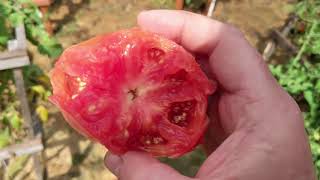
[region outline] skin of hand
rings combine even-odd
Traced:
[[[202,55],[200,63],[209,76],[219,82],[219,92],[210,99],[211,103],[207,110],[211,123],[208,129],[207,148],[211,153],[194,178],[185,177],[170,167],[161,163],[146,153],[136,152],[129,152],[120,157],[107,152],[105,160],[106,165],[120,180],[185,180],[189,179],[210,180],[316,180],[308,139],[306,134],[300,109],[293,99],[278,85],[259,54],[245,39],[242,33],[233,27],[197,14],[182,11],[164,10],[143,11],[138,17],[138,24],[143,29],[160,34],[179,43],[192,53]]]

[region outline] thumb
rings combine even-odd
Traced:
[[[144,179],[149,180],[164,180],[162,179],[171,180],[190,180],[191,178],[186,177],[180,174],[176,171],[170,167],[162,163],[155,159],[150,155],[146,153],[138,152],[129,152],[121,156],[119,156],[109,153],[108,152],[105,158],[105,163],[108,169],[116,175],[119,179],[124,180],[140,180]]]

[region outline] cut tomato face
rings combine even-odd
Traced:
[[[122,154],[128,151],[143,151],[148,152],[157,157],[178,157],[190,151],[196,146],[203,135],[208,123],[206,115],[207,103],[207,97],[215,91],[216,85],[214,81],[210,81],[202,71],[193,56],[182,47],[174,42],[152,33],[143,31],[137,28],[124,30],[107,35],[97,37],[66,49],[51,72],[50,77],[53,88],[53,94],[50,98],[51,102],[58,106],[68,123],[80,133],[102,144],[112,152],[116,154]]]

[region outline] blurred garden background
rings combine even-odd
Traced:
[[[27,54],[30,59],[31,64],[22,68],[27,99],[30,106],[32,118],[39,123],[39,128],[44,149],[38,154],[44,179],[56,180],[73,179],[81,180],[96,179],[113,180],[117,179],[104,166],[103,159],[106,151],[104,147],[81,136],[68,126],[59,111],[46,100],[51,95],[51,90],[48,73],[64,48],[97,35],[135,26],[137,14],[143,10],[154,9],[183,9],[206,15],[211,1],[203,0],[72,0],[0,0],[0,63],[1,61],[1,53],[9,51],[8,46],[9,41],[15,38],[14,28],[24,23],[27,40]],[[272,72],[279,82],[296,100],[304,113],[306,129],[308,133],[314,160],[315,166],[320,172],[320,0],[217,0],[212,18],[235,25],[242,30],[250,43],[259,50],[269,64]],[[0,152],[24,141],[29,138],[26,126],[26,119],[22,116],[13,70],[0,70]],[[32,180],[37,178],[34,158],[30,155],[17,156],[13,153],[11,158],[0,162],[0,179],[8,180],[15,179]],[[193,176],[205,158],[200,148],[195,151],[177,160],[161,159],[186,175]]]

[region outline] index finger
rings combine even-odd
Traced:
[[[251,91],[263,95],[266,89],[276,85],[273,77],[272,77],[258,52],[247,42],[242,33],[229,25],[208,18],[204,16],[182,11],[166,10],[153,10],[140,13],[138,17],[138,23],[141,28],[146,30],[160,34],[175,41],[183,46],[188,50],[194,53],[200,53],[208,55],[211,70],[215,77],[224,89],[225,90],[230,92],[245,91]]]

